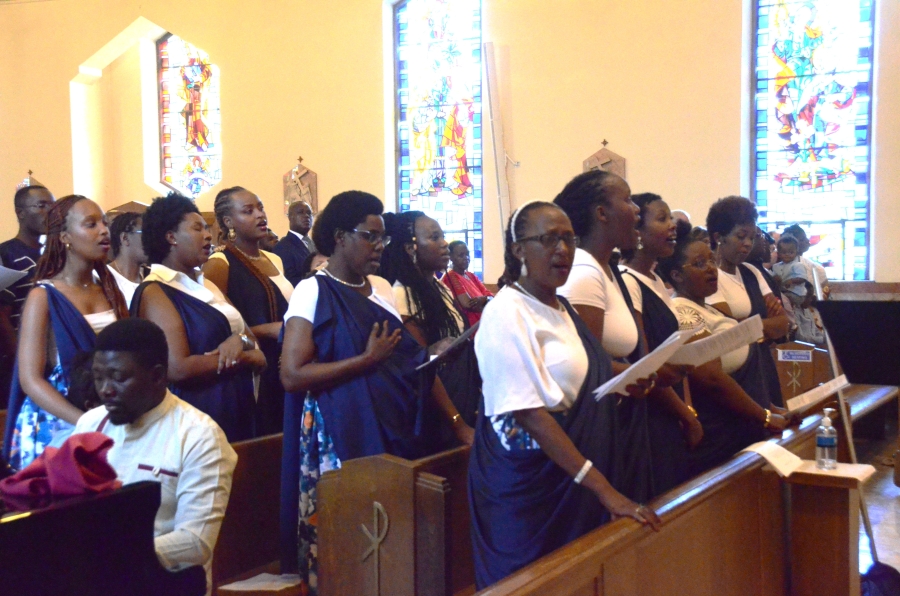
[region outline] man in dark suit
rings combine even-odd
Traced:
[[[308,235],[313,223],[313,213],[310,205],[304,201],[297,201],[290,205],[288,213],[290,230],[275,246],[274,251],[283,261],[285,277],[295,286],[302,280],[305,274],[304,265],[311,252],[315,252],[315,247]]]

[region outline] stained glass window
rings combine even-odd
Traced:
[[[157,41],[159,93],[161,183],[189,197],[195,197],[221,180],[221,129],[219,75],[218,67],[211,64],[208,54],[174,35],[169,35]]]
[[[869,237],[870,101],[873,47],[873,0],[757,0],[755,84],[754,191],[762,228],[775,231],[796,222],[805,228],[813,246],[806,256],[823,264],[830,279],[868,279]]]
[[[483,273],[482,224],[483,201],[482,196],[481,71],[481,0],[408,0],[395,7],[396,102],[398,155],[397,168],[398,205],[401,211],[422,210],[439,222],[449,240],[464,240],[469,247],[471,255],[470,270],[480,277]]]

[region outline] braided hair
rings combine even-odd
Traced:
[[[118,256],[121,249],[121,238],[122,234],[134,232],[136,227],[142,216],[142,213],[132,212],[125,212],[115,217],[110,226],[111,256],[111,260],[115,260]]]
[[[510,217],[505,234],[505,244],[504,259],[505,269],[503,277],[511,284],[520,278],[522,264],[513,253],[513,246],[523,235],[529,219],[528,214],[533,210],[544,207],[550,207],[556,209],[561,209],[557,204],[541,201],[531,201],[519,207]]]
[[[273,284],[269,278],[259,270],[251,260],[240,250],[236,248],[233,241],[225,234],[225,249],[235,258],[250,271],[264,289],[267,301],[269,316],[270,321],[279,321],[277,301]],[[220,191],[215,198],[214,211],[217,222],[221,230],[225,230],[224,217],[232,214],[232,199],[234,194],[247,190],[239,185]]]
[[[601,170],[592,170],[578,175],[571,180],[556,197],[553,202],[564,211],[571,221],[575,234],[583,239],[589,235],[594,222],[593,210],[596,204],[607,205],[609,201],[608,189],[619,177],[612,173]]]
[[[67,229],[66,219],[74,205],[83,200],[90,200],[83,195],[69,195],[58,200],[49,208],[47,216],[48,220],[47,240],[44,252],[36,266],[35,281],[51,279],[63,271],[67,258],[67,250],[59,235]],[[128,317],[128,308],[124,298],[113,277],[102,260],[93,262],[93,270],[98,276],[103,294],[119,319]]]
[[[460,335],[456,319],[444,300],[439,283],[433,276],[426,276],[416,265],[407,252],[406,246],[411,243],[415,244],[415,221],[428,215],[420,211],[408,211],[399,214],[393,213],[384,213],[384,218],[386,234],[391,237],[391,243],[386,246],[381,258],[381,275],[392,284],[398,281],[407,288],[406,296],[408,311],[414,313],[411,317],[423,330],[429,344],[436,342],[445,337],[454,337]]]

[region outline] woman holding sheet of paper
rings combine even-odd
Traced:
[[[557,289],[564,284],[572,267],[576,237],[566,213],[551,203],[535,202],[522,206],[512,215],[506,234],[506,269],[514,283],[503,288],[484,310],[474,347],[483,379],[484,409],[477,419],[475,440],[470,457],[469,490],[477,589],[484,588],[593,529],[613,516],[628,516],[656,528],[661,522],[654,512],[619,493],[607,479],[615,451],[615,398],[611,395],[596,401],[591,392],[612,376],[610,360],[601,344],[565,299],[557,296]]]
[[[679,324],[671,305],[671,299],[665,284],[654,272],[657,259],[671,256],[675,246],[675,221],[666,202],[657,194],[643,193],[631,197],[640,210],[637,228],[641,241],[636,249],[623,251],[622,276],[636,314],[639,331],[649,350],[654,350],[673,333],[679,331]],[[651,401],[648,405],[648,422],[653,471],[653,485],[658,495],[690,479],[688,449],[699,444],[703,436],[702,427],[685,396],[683,379],[690,368],[666,364],[658,372],[657,386],[651,394]]]
[[[762,377],[758,360],[749,356],[759,343],[737,349],[692,370],[688,376],[690,393],[704,432],[703,441],[689,453],[690,470],[692,474],[699,474],[723,462],[748,445],[765,438],[767,429],[773,432],[781,432],[788,424],[787,420],[777,412],[758,404],[743,387],[752,388],[761,385]],[[690,229],[689,224],[680,222],[677,228],[676,241],[672,255],[658,260],[657,271],[661,277],[673,286],[677,294],[671,303],[682,329],[696,329],[698,338],[729,329],[739,323],[706,304],[707,297],[714,294],[718,287],[718,273],[713,254],[704,238]]]
[[[609,265],[614,248],[627,251],[637,248],[639,237],[637,228],[639,209],[632,201],[630,188],[622,178],[601,170],[581,174],[572,179],[553,201],[567,213],[580,240],[574,259],[572,271],[565,285],[560,288],[560,294],[568,299],[594,335],[613,358],[613,371],[618,374],[646,353],[647,347],[639,332],[630,297],[618,269]],[[680,400],[672,391],[654,390],[657,385],[664,386],[663,380],[654,378],[646,385],[646,392],[632,393],[632,398],[648,395],[648,399],[620,399],[616,410],[617,450],[616,467],[610,479],[616,488],[637,501],[647,500],[671,487],[671,481],[662,479],[669,474],[665,469],[669,463],[664,456],[654,460],[649,427],[648,409],[682,410],[682,419],[687,420],[692,442],[698,442],[703,430]],[[654,475],[659,475],[662,482],[656,482]]]

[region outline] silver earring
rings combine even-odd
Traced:
[[[417,254],[415,251],[412,256],[412,260],[414,265],[417,265]]]
[[[528,273],[527,265],[526,265],[524,257],[521,262],[520,278],[521,277],[527,277]]]
[[[636,248],[638,250],[642,250],[644,247],[642,241],[642,239],[640,235],[638,235],[638,238]]]

